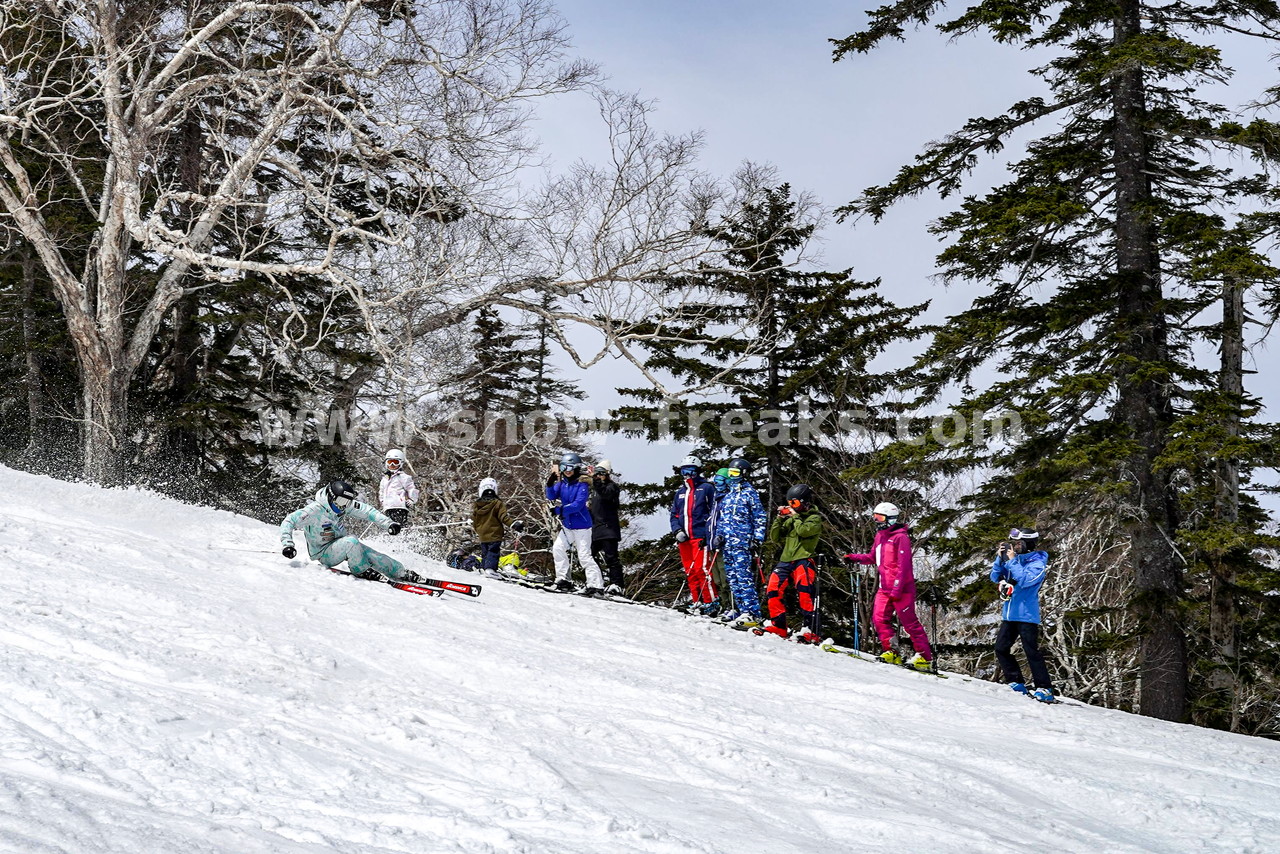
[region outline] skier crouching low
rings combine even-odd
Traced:
[[[399,533],[401,525],[369,505],[356,501],[356,491],[348,482],[335,480],[317,493],[313,501],[290,514],[281,524],[282,555],[290,560],[296,556],[293,535],[299,529],[305,539],[309,556],[331,569],[346,560],[349,572],[359,577],[375,579],[380,575],[402,582],[414,583],[420,580],[418,574],[406,568],[398,561],[361,543],[357,537],[348,535],[343,522],[349,517],[375,523],[393,536]]]

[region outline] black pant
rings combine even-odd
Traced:
[[[403,527],[408,526],[409,511],[405,508],[393,508],[385,511],[385,515],[389,517],[392,521],[399,523]]]
[[[501,541],[480,543],[481,553],[481,569],[494,570],[498,569],[502,549],[502,545]]]
[[[623,570],[618,553],[619,539],[592,540],[592,555],[595,560],[605,571],[607,575],[607,584],[615,584],[622,588],[624,581]]]
[[[1043,657],[1038,646],[1039,624],[1030,622],[1005,620],[1001,622],[996,636],[995,649],[997,659],[1007,683],[1023,683],[1022,671],[1016,659],[1011,652],[1014,641],[1020,639],[1034,682],[1034,687],[1052,690],[1052,683]]]

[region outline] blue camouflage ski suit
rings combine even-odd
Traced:
[[[329,504],[325,489],[321,489],[310,503],[292,513],[281,523],[281,546],[292,546],[295,531],[302,533],[310,557],[329,567],[335,567],[345,560],[351,573],[358,575],[367,569],[373,569],[393,579],[398,579],[405,568],[399,561],[361,543],[357,537],[347,534],[344,523],[351,519],[366,520],[386,530],[392,523],[391,519],[373,507],[355,500],[341,513]]]
[[[759,616],[761,612],[757,592],[752,555],[753,546],[757,546],[766,538],[767,516],[756,490],[743,479],[736,482],[731,481],[717,508],[714,536],[718,540],[723,537],[722,553],[726,577],[734,598],[734,604],[737,610]]]

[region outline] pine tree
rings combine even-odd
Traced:
[[[869,189],[841,213],[879,219],[895,201],[925,192],[956,193],[982,153],[999,151],[1015,134],[1050,123],[1010,168],[1009,181],[981,195],[967,197],[933,228],[951,242],[938,258],[945,279],[985,290],[969,308],[937,328],[915,378],[921,405],[933,405],[957,388],[963,392],[962,410],[982,412],[1010,406],[1020,412],[1026,437],[1008,444],[946,445],[928,436],[919,446],[894,446],[884,458],[912,462],[925,480],[976,470],[990,475],[976,492],[924,519],[959,572],[984,559],[1007,525],[1034,520],[1052,538],[1094,514],[1118,514],[1123,523],[1136,632],[1138,706],[1143,714],[1178,721],[1188,709],[1187,564],[1179,546],[1195,527],[1187,504],[1211,462],[1186,450],[1206,438],[1205,428],[1250,418],[1248,401],[1237,391],[1216,387],[1215,373],[1196,363],[1193,347],[1208,336],[1195,321],[1213,302],[1192,270],[1226,244],[1206,232],[1227,230],[1222,210],[1257,204],[1275,189],[1265,174],[1239,174],[1208,155],[1215,148],[1270,161],[1280,141],[1276,126],[1261,119],[1242,126],[1222,106],[1201,99],[1199,86],[1231,77],[1219,49],[1194,37],[1280,23],[1280,11],[1272,5],[1229,8],[1181,2],[1161,6],[1130,0],[1100,5],[1026,3],[976,4],[936,27],[949,36],[986,31],[994,40],[1056,53],[1033,72],[1047,84],[1048,95],[1019,101],[1000,117],[976,119],[926,150],[886,185]],[[835,58],[866,51],[942,14],[940,6],[900,2],[873,11],[868,29],[836,42]],[[1269,266],[1254,244],[1237,246],[1236,265],[1257,274]],[[1265,456],[1266,437],[1247,429],[1238,437],[1254,460]]]
[[[651,389],[620,389],[646,404],[619,407],[615,422],[645,425],[638,433],[654,440],[664,428],[651,414],[666,403],[672,410],[672,437],[693,442],[710,470],[738,455],[757,463],[752,478],[767,509],[780,505],[792,483],[808,483],[819,496],[825,516],[829,556],[849,549],[852,541],[869,541],[865,510],[886,496],[884,483],[850,482],[840,476],[869,450],[856,444],[859,433],[885,430],[892,419],[878,405],[894,385],[893,375],[874,372],[869,363],[892,342],[913,337],[912,321],[926,306],[896,307],[881,294],[881,281],[856,281],[851,270],[811,271],[797,269],[797,258],[817,227],[786,184],[760,190],[757,199],[706,232],[720,243],[724,266],[668,283],[669,292],[686,294],[672,321],[654,329],[646,368],[670,375],[699,393],[673,403]],[[666,506],[679,480],[676,476],[632,490],[631,511],[647,513]],[[657,554],[652,548],[631,555],[640,562]],[[834,601],[827,613],[846,613],[849,609]]]

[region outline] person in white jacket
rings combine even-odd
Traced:
[[[388,517],[403,526],[408,525],[409,509],[418,501],[420,493],[412,476],[404,470],[406,458],[402,450],[390,449],[385,456],[385,471],[379,486],[379,499],[382,510]]]

